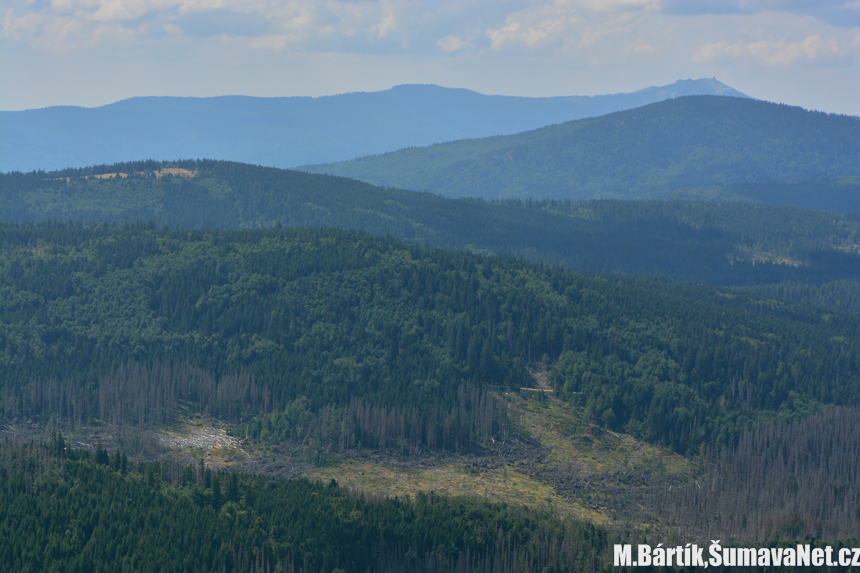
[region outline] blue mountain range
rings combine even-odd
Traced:
[[[329,163],[416,146],[469,138],[512,134],[553,124],[630,109],[670,98],[689,95],[747,96],[713,79],[697,79],[622,94],[533,98],[483,95],[469,90],[427,85],[402,85],[380,92],[346,94],[322,97],[288,97],[268,98],[237,96],[201,98],[179,97],[137,97],[94,108],[64,106],[0,113],[0,172],[61,169],[144,159],[169,160],[191,158],[225,159],[266,166],[286,168],[315,163]]]

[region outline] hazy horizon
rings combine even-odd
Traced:
[[[564,98],[570,97],[579,98],[583,97],[596,98],[604,96],[627,95],[646,91],[650,89],[673,86],[677,83],[686,81],[691,82],[706,80],[714,80],[728,88],[735,88],[719,81],[719,78],[681,78],[664,85],[648,85],[626,92],[621,92],[590,94],[581,94],[573,93],[542,96],[510,96],[506,94],[494,93],[486,93],[467,88],[427,83],[412,83],[396,84],[389,87],[376,90],[358,90],[327,94],[311,95],[263,96],[244,93],[228,93],[207,96],[160,95],[136,95],[97,105],[81,105],[59,104],[35,108],[27,108],[20,110],[0,110],[0,112],[15,111],[28,111],[44,109],[51,107],[74,107],[86,109],[92,109],[109,106],[121,102],[135,99],[154,98],[204,99],[221,98],[248,98],[271,99],[289,98],[302,99],[320,99],[359,94],[373,94],[390,91],[399,88],[415,86],[429,86],[441,88],[447,90],[461,90],[484,96],[495,97],[520,97],[526,99]],[[751,97],[740,90],[734,90],[746,96]]]
[[[319,0],[0,0],[0,76],[3,80],[0,109],[10,111],[65,105],[95,107],[138,96],[208,97],[226,95],[265,97],[318,96],[380,91],[402,84],[428,84],[467,89],[483,94],[540,97],[626,93],[687,78],[712,77],[755,98],[833,113],[860,115],[860,3],[853,1],[742,0],[730,1],[656,0],[507,0],[502,2],[402,0],[339,2]]]

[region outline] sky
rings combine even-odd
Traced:
[[[466,88],[485,94],[529,96],[586,95],[627,92],[684,79],[713,77],[751,97],[834,113],[860,115],[860,0],[356,0],[0,0],[0,110],[21,110],[57,105],[97,106],[136,96],[316,96],[387,89],[397,84],[420,83]]]

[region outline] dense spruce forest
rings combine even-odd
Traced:
[[[545,127],[520,134],[465,140],[397,151],[328,165],[305,166],[302,170],[350,177],[380,185],[435,192],[449,197],[586,199],[593,198],[641,199],[685,188],[742,183],[788,182],[860,175],[860,118],[832,115],[752,99],[710,96],[692,96],[673,99],[603,116]]]
[[[577,269],[666,276],[674,279],[728,286],[748,286],[781,283],[822,287],[825,293],[833,289],[824,284],[860,277],[860,218],[855,215],[839,215],[806,209],[733,203],[533,200],[493,202],[473,199],[452,200],[429,194],[376,187],[353,180],[225,162],[189,161],[172,163],[142,162],[54,172],[0,175],[0,220],[13,221],[153,222],[158,226],[204,229],[268,228],[279,224],[296,227],[342,227],[397,237],[414,243],[535,260]]]
[[[559,398],[584,408],[593,423],[684,452],[698,452],[701,445],[733,443],[744,430],[761,422],[813,412],[828,404],[859,405],[857,320],[788,301],[659,279],[585,274],[513,260],[428,248],[355,232],[294,229],[219,231],[160,230],[147,224],[115,225],[39,224],[0,227],[0,285],[3,308],[0,341],[3,416],[7,420],[60,419],[72,424],[147,424],[170,421],[182,403],[242,425],[264,414],[281,425],[268,429],[270,440],[289,440],[311,435],[328,449],[375,447],[397,451],[435,450],[466,451],[491,438],[519,439],[519,428],[493,390],[512,390],[532,384],[527,365],[539,361],[552,366],[549,379]]]
[[[445,572],[452,571],[499,572],[598,571],[608,559],[608,532],[587,523],[555,519],[549,513],[463,498],[446,498],[432,493],[409,499],[375,499],[340,488],[336,482],[325,484],[219,472],[170,460],[134,463],[118,451],[113,456],[99,446],[94,453],[65,447],[62,437],[44,445],[0,443],[0,572],[50,571],[85,572],[97,571],[276,572]]]
[[[613,533],[589,523],[555,517],[549,511],[422,492],[414,497],[385,499],[344,488],[334,481],[283,480],[206,468],[201,460],[190,464],[171,457],[149,462],[134,462],[121,452],[76,450],[66,445],[62,435],[56,434],[45,444],[0,442],[0,571],[88,571],[291,572],[497,572],[552,573],[565,571],[590,572],[609,570],[613,543],[647,542],[647,537]],[[833,520],[815,520],[795,511],[759,530],[758,502],[779,503],[779,498],[757,488],[752,506],[738,503],[748,493],[730,481],[714,482],[722,495],[705,495],[697,482],[683,492],[667,492],[651,501],[689,537],[690,532],[749,530],[756,547],[792,547],[799,542],[821,547],[832,533]],[[762,476],[786,486],[791,506],[809,502],[797,492],[834,497],[808,480],[831,464],[845,466],[845,441],[834,447],[818,441],[824,422],[817,419],[792,425],[788,433],[759,432],[748,441],[775,441],[789,453],[769,457],[774,466]],[[839,436],[857,431],[856,413],[841,412],[831,419],[840,427]],[[753,458],[721,460],[721,477],[749,469]],[[803,462],[810,448],[825,448],[821,461]],[[847,498],[836,497],[833,515],[845,513]],[[718,504],[701,514],[701,502]],[[849,537],[835,546],[857,546]],[[692,524],[700,514],[714,521]],[[856,495],[856,481],[843,487]],[[791,567],[770,567],[774,571],[788,571]],[[800,483],[792,485],[797,470]]]
[[[614,541],[731,539],[734,543],[789,543],[799,539],[859,544],[860,520],[857,414],[860,409],[860,218],[856,215],[750,203],[790,188],[797,198],[814,188],[841,205],[850,205],[857,178],[712,186],[671,195],[681,201],[458,199],[374,186],[349,179],[217,161],[149,161],[46,172],[0,174],[0,353],[0,429],[6,441],[0,444],[0,564],[4,570],[373,571],[589,571],[605,568]],[[356,460],[414,471],[424,463],[440,471],[499,475],[508,497],[459,498],[409,492],[412,498],[388,499],[323,482],[273,480]],[[216,471],[225,458],[200,460],[207,447],[179,452],[167,438],[197,419],[228,431],[237,449],[229,463],[270,477]],[[519,506],[517,479],[552,488],[528,508]],[[44,447],[21,438],[53,432]],[[62,436],[91,451],[65,450]],[[584,515],[607,528],[569,519]]]

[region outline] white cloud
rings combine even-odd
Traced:
[[[649,43],[645,42],[646,43],[637,44],[629,47],[624,50],[624,55],[645,56],[655,54],[659,52],[659,49],[655,46]]]
[[[616,12],[632,10],[637,11],[645,9],[654,10],[658,9],[660,3],[656,0],[570,0],[559,4],[561,4],[595,12]]]
[[[2,18],[3,24],[2,29],[4,37],[17,40],[26,37],[34,35],[44,27],[45,22],[45,18],[42,14],[29,13],[19,17],[14,14],[10,7]]]
[[[659,9],[666,14],[699,15],[719,14],[724,15],[752,15],[764,13],[777,13],[810,16],[834,26],[849,28],[860,26],[860,3],[856,0],[711,0],[661,0]]]
[[[271,35],[269,36],[264,36],[252,39],[249,43],[250,47],[257,49],[264,49],[268,50],[279,51],[285,48],[289,40],[288,36],[282,35]]]
[[[856,2],[842,0],[659,0],[659,7],[662,11],[679,13],[694,14],[751,14],[769,11],[779,11],[806,14],[812,13],[823,8],[838,8],[850,6]]]
[[[358,86],[342,86],[347,91],[414,81],[434,81],[498,93],[602,93],[627,90],[688,77],[752,78],[754,84],[765,69],[795,82],[811,84],[804,74],[822,73],[825,68],[840,68],[836,75],[847,79],[860,63],[860,23],[860,0],[471,0],[35,0],[0,0],[5,16],[0,11],[0,59],[34,62],[56,69],[57,54],[64,51],[68,66],[111,66],[114,70],[150,62],[203,69],[209,57],[215,70],[232,68],[232,76],[251,66],[271,66],[267,74],[279,76],[288,62],[317,57],[304,83],[288,85],[304,93],[318,93],[333,86],[344,71],[328,72],[320,62],[372,61],[373,76]],[[39,66],[13,63],[20,69],[40,76]],[[756,96],[759,92],[749,85],[732,86]],[[240,89],[255,94],[253,80]],[[169,85],[162,89],[174,93],[180,88]],[[4,75],[3,92],[21,87],[9,88]]]
[[[224,9],[241,10],[243,6],[252,6],[258,3],[251,1],[247,2],[218,0],[51,0],[50,4],[53,12],[64,14],[72,14],[82,17],[88,17],[97,20],[124,20],[135,19],[150,13],[168,11],[179,13],[190,13]]]
[[[751,41],[737,41],[733,43],[721,42],[708,43],[702,47],[693,61],[705,63],[717,61],[736,60],[753,60],[761,64],[786,66],[804,62],[813,62],[838,59],[844,54],[837,40],[832,38],[826,40],[817,35],[812,35],[798,41],[792,41],[784,39],[775,40],[771,39]]]
[[[243,45],[264,49],[332,53],[365,53],[378,55],[427,54],[501,53],[510,56],[576,59],[594,66],[625,58],[677,57],[700,64],[739,64],[744,60],[773,65],[853,59],[858,51],[827,32],[821,22],[808,15],[784,17],[805,11],[813,4],[795,0],[527,0],[500,0],[489,5],[484,0],[197,0],[52,0],[48,3],[26,4],[27,0],[10,0],[17,7],[2,19],[3,38],[30,41],[34,47],[56,45],[59,40],[47,38],[59,33],[66,50],[100,43],[109,48],[111,42],[147,42],[150,36],[168,35],[199,41],[202,37],[244,39]],[[821,0],[817,5],[859,12],[860,1]],[[792,30],[780,29],[788,21]]]
[[[394,14],[390,13],[386,13],[379,22],[370,28],[370,34],[379,39],[385,38],[387,36],[392,32],[398,29],[398,25]]]
[[[437,44],[443,51],[451,53],[467,48],[471,47],[471,43],[462,39],[458,36],[454,35],[449,35],[437,40]]]
[[[490,28],[486,30],[486,36],[491,42],[490,46],[492,50],[499,50],[508,46],[520,45],[533,48],[547,45],[562,39],[576,20],[571,10],[558,7],[550,7],[532,11],[522,11],[509,15],[506,19],[505,25],[498,28]]]

